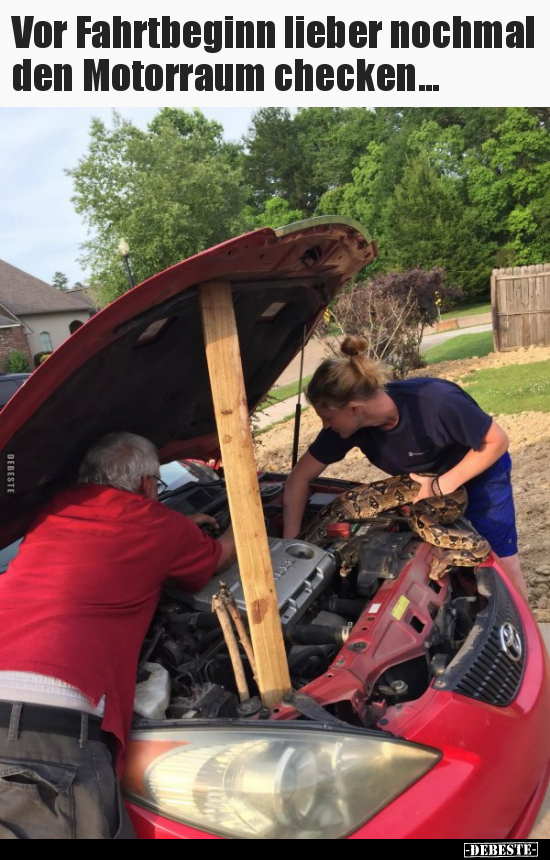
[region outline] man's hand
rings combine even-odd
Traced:
[[[409,477],[416,482],[420,484],[419,492],[413,501],[413,503],[423,499],[433,497],[435,494],[432,485],[434,480],[434,476],[425,476],[410,472]]]
[[[197,513],[188,516],[188,519],[195,523],[198,526],[207,525],[211,526],[218,531],[219,528],[218,523],[215,518],[206,514],[201,513]]]

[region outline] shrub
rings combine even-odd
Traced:
[[[48,356],[53,353],[46,351],[42,351],[33,355],[33,359],[35,368],[39,366]]]
[[[31,369],[29,359],[21,352],[17,350],[12,350],[8,355],[5,362],[5,371],[8,373],[21,373],[30,372]]]
[[[331,308],[332,315],[343,335],[360,335],[368,341],[368,357],[384,361],[392,367],[396,376],[403,379],[410,370],[424,366],[419,352],[424,328],[437,320],[440,303],[461,298],[462,292],[459,287],[446,286],[443,282],[444,270],[438,267],[426,272],[420,269],[414,269],[406,272],[384,274],[366,282],[355,282],[348,291],[341,294]],[[327,323],[320,325],[321,334],[327,336]]]

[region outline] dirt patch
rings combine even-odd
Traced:
[[[510,449],[514,465],[513,478],[522,565],[529,587],[530,602],[538,621],[550,623],[550,528],[548,512],[550,508],[550,413],[525,412],[517,415],[495,416],[510,436]],[[530,347],[529,349],[496,354],[492,353],[485,357],[438,364],[417,374],[442,377],[458,382],[469,373],[475,370],[550,360],[550,348]],[[260,436],[256,448],[256,457],[259,468],[279,472],[289,472],[292,452],[293,422],[289,421]],[[340,463],[334,464],[326,470],[325,475],[344,479],[367,482],[383,477],[383,473],[369,464],[360,451],[354,450]],[[311,409],[303,413],[300,451],[304,452],[320,430],[319,420]]]

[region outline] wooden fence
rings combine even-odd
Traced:
[[[491,297],[495,351],[506,351],[533,345],[550,346],[550,263],[536,265],[497,269],[493,270],[491,281]]]

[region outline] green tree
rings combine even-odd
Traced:
[[[479,150],[484,142],[493,136],[495,127],[504,120],[506,109],[497,107],[432,107],[428,108],[407,108],[401,109],[401,116],[402,126],[408,135],[420,128],[426,123],[435,123],[442,130],[452,129],[461,134],[464,142],[464,148],[468,150]]]
[[[204,124],[196,111],[186,127],[180,111],[171,112],[167,109],[157,116],[148,130],[143,132],[114,112],[112,129],[96,118],[92,122],[88,152],[69,173],[74,181],[74,201],[77,212],[83,216],[89,228],[90,237],[83,247],[84,253],[81,261],[91,269],[90,283],[94,288],[101,306],[129,289],[117,246],[121,236],[129,242],[132,267],[136,283],[193,254],[243,231],[245,224],[243,211],[246,194],[240,168],[234,164],[219,137],[217,124]]]
[[[222,125],[213,120],[208,120],[201,111],[195,108],[191,113],[178,108],[167,107],[161,109],[150,122],[148,126],[149,130],[156,134],[161,133],[164,126],[168,123],[175,129],[182,138],[199,137],[205,146],[213,153],[223,147],[223,129]]]
[[[405,127],[402,109],[384,108],[371,113],[371,125],[368,136],[363,139],[363,146],[352,169],[350,180],[341,186],[329,189],[321,198],[318,205],[318,212],[325,215],[334,212],[354,217],[365,224],[382,247],[385,243],[384,228],[384,210],[388,200],[401,180],[409,152],[409,138],[410,130]],[[371,277],[380,267],[379,263],[376,267],[370,267],[367,277]]]
[[[371,142],[367,145],[365,154],[361,158],[358,165],[352,172],[352,181],[341,186],[327,191],[320,199],[317,210],[319,214],[339,214],[357,219],[369,230],[374,237],[380,239],[380,234],[382,227],[382,213],[386,201],[380,189],[380,185],[384,182],[383,169],[387,148],[384,143]]]
[[[431,165],[439,175],[462,179],[464,175],[464,169],[463,165],[466,149],[465,135],[463,129],[457,125],[440,126],[437,122],[431,120],[425,122],[419,127],[411,132],[408,137],[408,149],[409,157],[414,157],[422,153],[426,154]]]
[[[302,158],[298,144],[296,127],[293,123],[290,111],[286,108],[268,107],[259,110],[253,114],[249,131],[244,140],[247,151],[245,162],[245,177],[252,191],[252,205],[261,211],[269,199],[276,196],[286,199],[290,207],[305,212],[307,204],[307,183],[303,182]]]
[[[306,208],[311,214],[315,209],[321,196],[327,191],[341,186],[351,180],[353,170],[372,138],[374,126],[374,113],[363,108],[313,107],[299,108],[293,120],[296,131],[298,148],[301,154],[301,169],[303,176],[303,183],[308,189]]]
[[[190,112],[177,108],[166,107],[160,110],[151,121],[148,127],[149,131],[155,134],[161,134],[163,128],[167,125],[171,126],[184,140],[193,141],[195,149],[199,149],[204,154],[220,156],[229,163],[236,166],[241,164],[242,154],[242,145],[224,140],[223,135],[223,126],[216,121],[207,119],[201,111],[195,108]]]
[[[550,235],[548,231],[548,189],[550,182],[550,132],[534,113],[524,108],[507,108],[503,121],[495,128],[493,136],[483,144],[480,156],[471,156],[466,160],[468,191],[478,219],[489,236],[498,244],[501,255],[507,265],[532,264],[545,261],[550,257]]]
[[[531,203],[531,216],[536,227],[535,233],[531,237],[530,247],[531,257],[529,262],[532,264],[543,262],[548,262],[550,259],[550,188]]]
[[[277,228],[301,220],[304,214],[299,210],[292,210],[287,201],[279,197],[274,197],[267,201],[263,210],[259,214],[249,207],[246,211],[247,221],[247,226],[251,229],[255,229],[265,227]]]
[[[487,289],[495,248],[479,238],[479,227],[471,212],[462,200],[455,181],[439,175],[431,165],[427,154],[421,153],[406,166],[401,182],[386,207],[385,216],[387,227],[384,254],[387,266],[401,271],[416,268],[443,267],[446,271],[446,283],[456,283],[469,298],[483,294]]]
[[[249,132],[245,139],[247,150],[245,165],[247,179],[253,191],[252,205],[260,211],[270,197],[277,196],[287,201],[290,208],[302,212],[304,217],[314,213],[322,194],[351,180],[353,168],[373,136],[375,117],[373,112],[363,108],[314,107],[299,109],[293,116],[287,108],[262,108],[254,114]]]
[[[52,279],[52,285],[58,289],[64,291],[68,290],[69,281],[68,277],[64,273],[60,271],[56,271]]]

